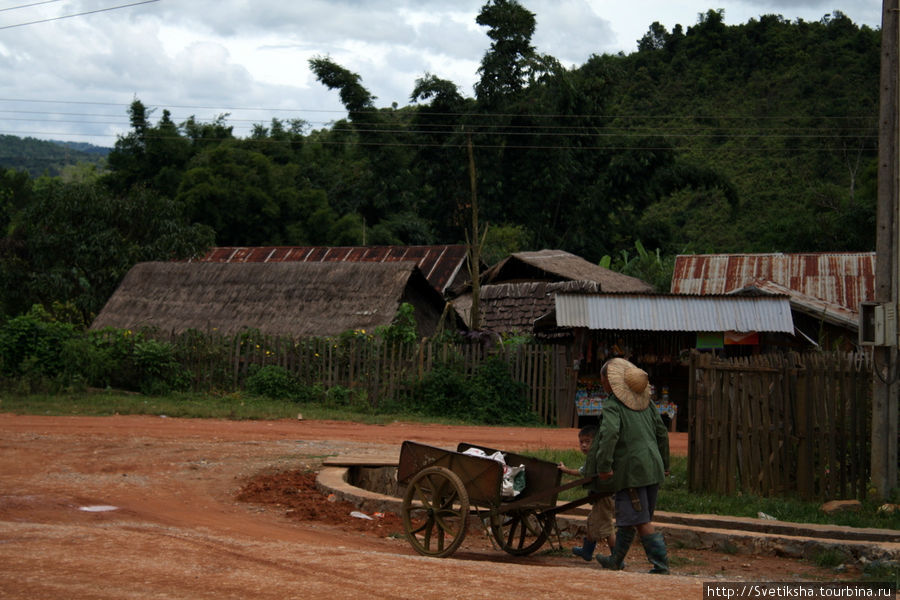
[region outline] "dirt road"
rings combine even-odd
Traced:
[[[652,576],[639,572],[606,572],[566,556],[513,558],[492,549],[464,550],[445,560],[417,556],[402,538],[372,529],[366,531],[325,520],[300,521],[286,517],[284,507],[243,503],[235,499],[239,490],[257,474],[317,469],[325,457],[346,453],[358,454],[391,452],[406,438],[441,446],[466,441],[512,450],[541,447],[571,447],[575,430],[427,426],[398,423],[382,426],[310,421],[243,422],[142,417],[41,417],[0,414],[0,598],[135,598],[417,598],[567,598],[596,595],[600,589],[615,590],[615,598],[701,598],[702,577]],[[673,436],[673,452],[680,452],[686,440]]]

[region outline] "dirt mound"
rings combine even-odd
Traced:
[[[237,493],[236,499],[241,502],[266,505],[284,509],[284,515],[294,521],[314,521],[338,526],[342,528],[373,533],[381,537],[394,536],[398,537],[403,535],[402,523],[399,517],[392,513],[374,513],[366,518],[349,502],[337,500],[333,495],[325,496],[315,487],[316,473],[311,471],[299,471],[295,470],[273,474],[260,474],[248,481]]]

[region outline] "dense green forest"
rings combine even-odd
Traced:
[[[21,138],[9,135],[0,135],[0,168],[26,171],[35,177],[43,175],[58,176],[71,171],[78,165],[90,164],[99,165],[110,149],[79,142],[46,141],[33,138]]]
[[[323,55],[308,64],[320,83],[338,94],[349,115],[324,129],[312,130],[300,120],[258,124],[247,138],[235,137],[225,115],[211,122],[172,122],[169,110],[152,115],[138,99],[129,107],[131,130],[117,141],[102,169],[85,169],[73,176],[35,178],[13,167],[0,172],[4,240],[0,252],[1,311],[14,315],[35,304],[65,303],[85,320],[98,311],[133,262],[184,257],[213,245],[312,244],[320,245],[457,243],[465,240],[474,196],[486,233],[488,262],[518,249],[562,248],[595,262],[613,256],[613,267],[651,279],[676,253],[870,250],[874,247],[875,189],[880,31],[858,26],[838,11],[817,22],[789,21],[774,15],[727,27],[722,11],[710,10],[687,28],[651,24],[634,54],[594,55],[585,64],[568,69],[532,45],[536,16],[514,0],[488,0],[476,20],[488,33],[473,96],[437,74],[426,74],[414,84],[408,106],[378,107],[364,79]]]

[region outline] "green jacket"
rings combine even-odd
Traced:
[[[603,406],[603,417],[595,441],[596,450],[592,447],[586,460],[585,473],[589,474],[588,463],[592,462],[591,468],[600,473],[614,471],[610,486],[613,491],[662,483],[669,468],[669,450],[668,433],[655,405],[651,402],[645,409],[638,411],[626,407],[611,393]]]

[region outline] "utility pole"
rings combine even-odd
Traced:
[[[883,0],[880,94],[875,284],[875,304],[879,309],[879,322],[886,334],[872,349],[874,362],[871,449],[871,479],[879,499],[886,499],[898,483],[898,381],[898,336],[897,325],[900,260],[900,243],[898,239],[900,223],[900,155],[897,150],[900,143],[898,84],[900,76],[900,48],[898,42],[900,19],[900,0]]]
[[[480,330],[480,267],[482,251],[487,232],[486,227],[483,235],[478,220],[477,183],[474,156],[471,134],[467,134],[467,144],[469,167],[471,202],[471,233],[466,230],[467,249],[471,286],[472,300],[469,326],[472,331]]]

